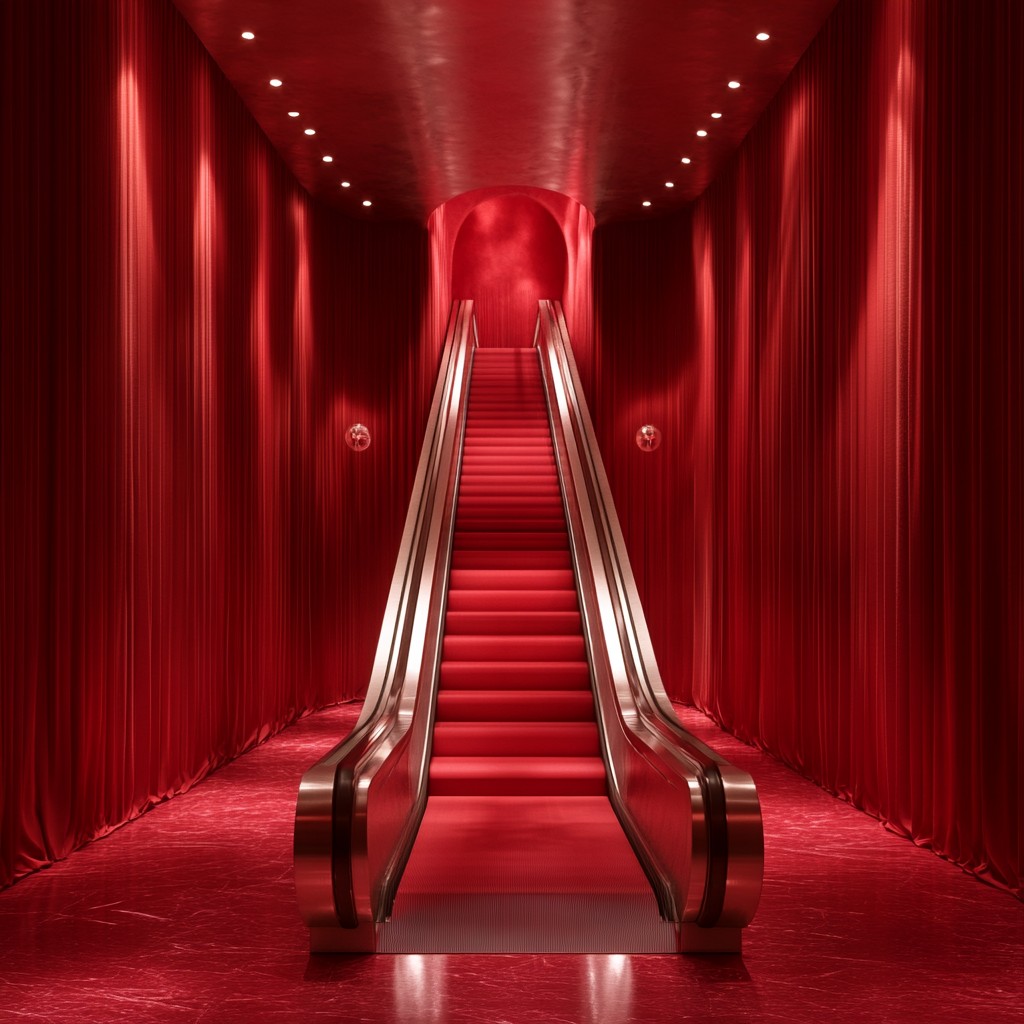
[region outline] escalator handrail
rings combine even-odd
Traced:
[[[451,542],[451,498],[456,479],[472,348],[475,343],[472,300],[452,303],[435,389],[363,710],[352,732],[303,775],[297,803],[294,839],[296,893],[304,921],[311,928],[354,928],[373,921],[388,907],[417,828],[425,800],[432,690],[436,685],[437,658],[430,653],[428,632],[441,621]],[[381,881],[376,882],[367,866],[367,799],[375,771],[409,745],[411,726],[421,707],[427,707],[425,746],[413,767],[410,807],[399,808],[402,822]]]
[[[577,370],[560,303],[541,300],[537,339],[546,373],[550,373],[560,396],[561,431],[573,439],[574,463],[583,478],[575,486],[575,498],[595,532],[598,551],[589,552],[601,575],[612,614],[599,616],[605,643],[618,645],[616,664],[626,673],[633,702],[634,717],[666,740],[672,753],[700,785],[694,828],[704,852],[704,879],[695,920],[700,926],[741,926],[749,923],[758,904],[763,870],[763,834],[758,799],[752,779],[684,729],[675,714],[661,678],[603,462]],[[648,852],[649,847],[631,819],[628,805],[616,808],[656,891],[663,916],[679,922],[691,916],[666,894],[690,888],[683,881],[656,877],[664,870]]]

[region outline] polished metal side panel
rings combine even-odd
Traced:
[[[470,362],[474,342],[472,301],[453,303],[425,437],[366,698],[360,718],[351,734],[303,775],[297,802],[294,841],[296,889],[300,909],[316,948],[374,949],[377,923],[386,916],[425,804],[426,778],[445,595],[454,519],[454,500]]]
[[[725,896],[721,915],[718,922],[721,926],[741,927],[749,923],[758,904],[762,887],[764,856],[763,829],[760,806],[755,785],[749,774],[729,764],[722,764],[720,770],[725,788],[726,812],[729,846]]]
[[[712,928],[737,929],[750,922],[759,900],[763,867],[763,836],[759,804],[753,780],[684,730],[675,715],[660,676],[601,457],[575,365],[559,303],[542,301],[536,337],[546,384],[575,561],[612,802],[656,892],[664,917],[679,922],[688,937],[680,948],[699,948],[700,934]],[[706,949],[716,948],[710,936]]]
[[[334,903],[331,863],[333,847],[333,796],[335,773],[335,765],[319,763],[305,773],[301,782],[298,796],[294,842],[294,860],[295,884],[303,919],[310,928],[338,927],[339,923]]]

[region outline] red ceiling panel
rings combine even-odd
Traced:
[[[698,196],[737,147],[832,10],[837,0],[704,0],[688,3],[672,0],[441,0],[431,4],[406,0],[174,0],[301,182],[314,196],[349,214],[384,219],[424,219],[439,204],[470,189],[500,185],[528,185],[564,192],[592,210],[600,222],[673,211]],[[762,30],[771,35],[764,43],[754,37]]]

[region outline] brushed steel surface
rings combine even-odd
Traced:
[[[296,892],[303,919],[310,928],[314,949],[332,947],[368,951],[376,948],[377,924],[386,918],[424,806],[443,613],[454,522],[455,495],[471,355],[474,345],[472,301],[453,303],[435,392],[365,703],[352,733],[306,772],[301,781],[296,810],[294,841]]]
[[[759,901],[763,871],[763,835],[760,808],[753,780],[683,729],[675,715],[661,679],[606,474],[576,368],[560,303],[542,300],[536,337],[548,395],[574,556],[612,802],[654,888],[664,917],[687,927],[686,947],[695,951],[700,944],[690,927],[736,929],[750,923]],[[708,938],[707,951],[716,949],[716,940]]]

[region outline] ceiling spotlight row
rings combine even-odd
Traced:
[[[273,78],[268,82],[272,87],[279,88],[283,85],[283,81],[277,78]],[[242,38],[248,40],[252,40],[256,37],[252,31],[243,31]],[[306,128],[303,133],[308,136],[315,136],[316,130],[312,128]],[[321,158],[326,163],[332,163],[334,159],[333,156],[326,155]],[[288,111],[288,116],[295,118],[300,116],[300,111]],[[363,200],[361,204],[365,207],[372,207],[372,201],[368,200]],[[347,181],[341,181],[341,187],[346,188],[351,187],[351,183]]]
[[[766,32],[759,32],[756,36],[757,41],[767,41],[771,36]],[[730,80],[727,84],[729,89],[738,89],[741,85],[740,81]],[[242,38],[248,40],[252,40],[256,37],[252,31],[243,31]],[[275,87],[281,87],[284,83],[279,79],[275,78],[270,80],[270,86]],[[315,129],[308,128],[303,131],[308,137],[316,134]],[[709,133],[703,129],[696,131],[698,137],[706,137]],[[719,119],[723,116],[721,112],[713,112],[710,116],[714,119]],[[328,163],[334,162],[332,156],[323,156],[323,162]],[[300,116],[299,111],[289,111],[287,116],[296,117]],[[684,157],[680,160],[684,164],[691,164],[691,158]],[[674,182],[665,182],[665,188],[674,188]],[[351,182],[343,181],[340,185],[345,188],[350,187]],[[651,201],[646,200],[641,203],[645,207],[651,207]],[[368,200],[364,200],[362,206],[369,207],[373,204]]]
[[[742,85],[738,80],[730,80],[727,84],[729,89],[739,89]],[[767,41],[771,36],[766,32],[760,32],[755,36],[758,41]],[[707,130],[701,129],[696,132],[698,137],[706,137],[708,134]],[[691,158],[687,157],[681,157],[681,163],[688,166],[691,162]],[[714,119],[719,119],[723,116],[721,112],[713,112],[710,116]],[[665,184],[665,188],[674,188],[675,183],[668,180]],[[649,207],[653,204],[649,200],[645,200],[641,203],[643,207]]]

